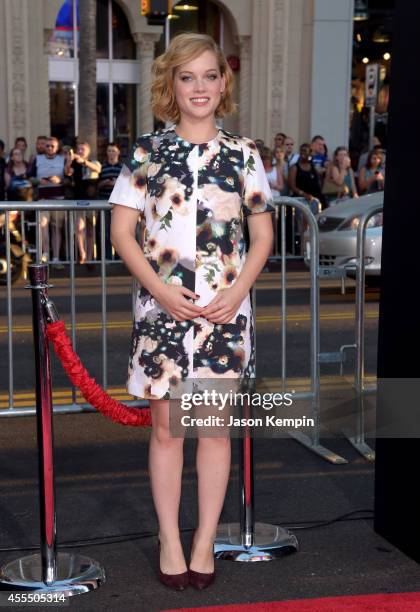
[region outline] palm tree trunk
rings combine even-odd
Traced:
[[[97,150],[97,110],[96,61],[96,0],[83,0],[79,3],[80,32],[79,63],[79,139],[88,142],[91,148],[91,152],[92,158],[96,158]]]

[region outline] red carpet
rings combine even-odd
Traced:
[[[183,608],[175,610],[167,610],[163,612],[201,612],[205,611],[224,612],[420,612],[420,592],[403,593],[364,595],[297,600],[291,600],[280,602],[266,602],[247,604],[235,604],[195,608]]]

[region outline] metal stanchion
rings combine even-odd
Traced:
[[[54,307],[47,297],[48,281],[46,264],[34,264],[29,266],[30,289],[32,290],[33,326],[35,357],[37,418],[37,435],[39,464],[40,530],[40,553],[20,558],[7,564],[0,569],[0,584],[9,589],[61,594],[67,597],[88,592],[97,588],[105,581],[105,570],[95,561],[88,557],[71,553],[57,552],[53,446],[52,395],[49,345],[45,331],[46,323],[45,312],[51,321],[58,319]]]
[[[298,542],[296,536],[286,529],[278,525],[256,522],[254,516],[254,489],[253,466],[253,438],[245,431],[244,437],[239,440],[240,446],[240,522],[219,525],[214,544],[214,554],[217,559],[246,562],[263,561],[271,561],[298,550]]]
[[[222,524],[218,527],[214,545],[214,552],[215,558],[234,561],[250,562],[259,561],[269,561],[277,559],[298,549],[298,542],[296,536],[281,526],[271,524],[255,522],[254,515],[254,482],[253,459],[253,439],[250,433],[250,429],[248,425],[244,429],[244,435],[239,439],[240,503],[240,512],[239,523]],[[254,324],[255,330],[256,310],[256,293],[254,284],[252,291],[252,300]],[[245,403],[242,416],[248,419],[250,415],[249,405]]]

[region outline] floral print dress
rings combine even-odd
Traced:
[[[193,303],[204,307],[222,290],[232,286],[240,273],[246,258],[243,228],[244,217],[251,214],[274,211],[271,192],[260,156],[253,140],[219,129],[215,138],[203,144],[190,143],[178,135],[174,126],[138,137],[127,165],[124,165],[109,199],[111,203],[136,208],[144,217],[145,225],[143,253],[163,282],[186,286],[201,297]],[[250,295],[246,296],[232,320],[225,324],[214,324],[202,317],[186,321],[175,321],[144,287],[137,293],[128,371],[127,390],[134,397],[150,399],[169,399],[177,396],[175,391],[182,381],[193,379],[243,378],[255,377],[255,343]]]

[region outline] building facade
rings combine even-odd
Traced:
[[[331,149],[348,142],[353,24],[353,0],[208,0],[204,3],[200,0],[200,12],[188,21],[171,22],[170,35],[189,27],[208,32],[219,42],[235,71],[236,82],[235,96],[239,106],[239,113],[220,122],[226,129],[254,138],[261,138],[271,146],[275,132],[284,132],[293,137],[297,143],[306,141],[316,133],[322,133]],[[10,147],[17,136],[25,136],[31,145],[38,134],[53,134],[63,138],[77,134],[78,113],[77,102],[78,85],[77,8],[72,0],[0,0],[0,79],[4,85],[0,91],[0,138]],[[154,57],[165,48],[165,35],[162,26],[150,26],[141,14],[139,0],[97,0],[97,77],[98,147],[109,140],[120,141],[124,150],[138,134],[156,129],[156,122],[149,109],[150,71]]]

